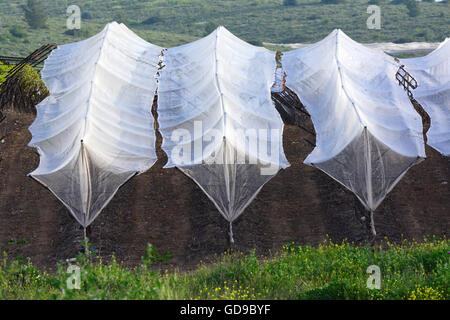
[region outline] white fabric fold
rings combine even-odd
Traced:
[[[427,132],[428,144],[441,153],[446,156],[450,156],[450,38],[447,38],[438,48],[425,57],[406,59],[401,60],[410,74],[413,75],[418,82],[418,87],[413,93],[415,98],[423,107],[430,117],[431,121],[429,132]]]

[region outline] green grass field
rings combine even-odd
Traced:
[[[450,35],[450,6],[445,3],[420,2],[421,14],[417,17],[409,17],[405,4],[394,4],[399,1],[381,0],[380,4],[382,17],[380,30],[367,30],[366,23],[368,16],[367,9],[369,0],[350,0],[343,4],[322,4],[320,0],[298,0],[298,6],[283,6],[283,0],[155,0],[149,1],[127,0],[80,0],[75,2],[80,6],[83,16],[81,33],[76,36],[66,34],[66,9],[71,2],[64,0],[47,0],[42,2],[49,17],[47,29],[31,30],[24,20],[21,5],[25,4],[26,0],[0,0],[0,55],[24,55],[43,44],[50,43],[62,44],[77,41],[99,32],[105,24],[114,20],[125,23],[146,40],[158,45],[169,47],[189,42],[203,36],[217,25],[223,25],[239,37],[254,44],[260,45],[264,42],[275,43],[310,43],[320,40],[336,28],[340,28],[358,42],[379,42],[442,41]]]
[[[282,251],[270,257],[258,257],[253,253],[246,255],[235,252],[227,252],[217,259],[217,263],[200,265],[197,270],[187,273],[158,270],[155,265],[167,256],[158,254],[153,247],[149,246],[140,266],[133,269],[127,268],[113,260],[105,264],[94,257],[88,258],[84,255],[80,255],[75,263],[81,268],[80,277],[80,289],[68,290],[67,285],[67,263],[61,263],[55,273],[40,272],[31,264],[18,260],[8,261],[6,255],[0,265],[0,299],[217,299],[223,300],[276,299],[381,299],[448,300],[450,296],[449,244],[448,240],[430,240],[421,243],[405,241],[401,244],[395,245],[385,242],[384,249],[365,246],[355,246],[348,243],[334,244],[329,241],[317,247],[289,245],[285,245]],[[369,275],[365,272],[370,265],[378,265],[381,272],[381,289],[367,289],[367,282]]]

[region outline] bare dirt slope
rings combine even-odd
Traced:
[[[206,261],[228,249],[227,224],[196,184],[176,169],[161,169],[167,159],[163,152],[159,151],[160,159],[152,169],[125,184],[93,224],[91,242],[101,256],[108,257],[113,254],[128,265],[138,264],[147,244],[151,243],[159,250],[169,252],[172,258],[170,264],[181,269],[194,268],[201,260]],[[336,242],[346,238],[358,242],[367,240],[369,236],[365,227],[360,221],[360,205],[353,195],[325,174],[302,163],[313,147],[302,138],[306,133],[299,128],[286,125],[284,136],[284,148],[291,166],[268,183],[244,213],[234,224],[236,248],[245,251],[256,248],[259,253],[265,254],[278,249],[289,240],[302,244],[317,244],[323,241],[327,234]],[[0,251],[6,251],[10,257],[27,256],[40,267],[54,269],[58,261],[76,256],[82,237],[82,230],[65,208],[47,189],[26,175],[38,166],[39,158],[33,149],[26,146],[32,137],[27,129],[34,119],[32,115],[9,114],[1,129],[6,137],[0,148]],[[427,148],[428,159],[410,170],[377,210],[375,220],[379,238],[388,237],[395,241],[402,237],[419,239],[431,235],[447,235],[450,221],[450,161],[431,149]]]

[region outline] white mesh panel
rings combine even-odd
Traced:
[[[161,49],[146,42],[134,34],[123,25],[111,23],[99,34],[89,39],[77,43],[61,46],[51,54],[42,71],[43,78],[50,92],[50,96],[37,107],[37,118],[30,128],[33,137],[30,146],[37,148],[40,155],[40,166],[30,175],[48,187],[69,209],[79,223],[86,227],[92,222],[113,196],[119,187],[134,175],[149,169],[156,162],[154,123],[151,108],[156,88],[156,75]]]
[[[407,169],[425,157],[421,118],[414,109],[406,93],[396,82],[395,75],[399,66],[392,57],[354,42],[340,30],[336,30],[323,40],[315,44],[293,51],[285,53],[283,57],[283,67],[287,75],[286,85],[296,93],[310,114],[317,134],[316,147],[304,162],[324,171],[356,194],[367,209],[374,211],[388,193],[400,179]]]
[[[169,157],[166,167],[178,167],[195,181],[215,204],[223,216],[230,222],[237,218],[256,195],[263,185],[281,169],[289,165],[284,155],[282,144],[283,123],[271,100],[270,89],[273,85],[276,66],[275,54],[265,49],[252,46],[235,37],[224,28],[220,27],[207,37],[186,45],[170,49],[164,55],[165,66],[161,73],[158,95],[158,119],[163,139],[163,148]]]

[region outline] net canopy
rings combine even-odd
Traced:
[[[320,169],[354,193],[368,210],[372,213],[409,168],[420,161],[425,157],[421,118],[414,110],[407,95],[394,79],[399,66],[393,58],[379,51],[368,48],[352,40],[340,30],[334,30],[331,34],[318,43],[284,54],[282,63],[287,76],[285,84],[297,94],[311,116],[316,132],[316,147],[304,162]]]
[[[168,162],[166,168],[177,167],[194,180],[214,203],[219,211],[230,224],[239,216],[266,183],[282,169],[289,165],[285,157],[282,144],[283,123],[272,102],[270,91],[274,81],[276,65],[275,54],[263,48],[255,47],[237,38],[222,26],[206,37],[186,45],[169,49],[164,54],[164,66],[159,80],[158,99],[158,119],[163,140],[162,148],[168,154]]]
[[[29,129],[33,135],[29,145],[36,148],[40,156],[40,163],[38,168],[29,175],[50,189],[61,202],[67,207],[78,222],[85,228],[94,220],[114,195],[120,186],[133,176],[149,169],[156,162],[154,123],[151,108],[157,84],[156,76],[161,48],[147,43],[121,24],[113,23],[107,25],[103,31],[87,40],[58,47],[47,60],[42,73],[42,77],[51,95],[37,106],[37,118]]]
[[[407,59],[401,60],[408,70],[417,79],[419,86],[414,92],[415,97],[429,115],[431,119],[431,124],[430,129],[427,134],[428,144],[441,153],[446,156],[450,156],[450,38],[447,38],[438,48],[425,57]]]

